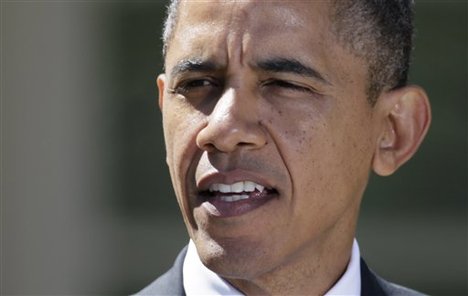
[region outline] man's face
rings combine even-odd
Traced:
[[[353,237],[360,201],[367,182],[377,138],[376,127],[379,117],[368,103],[366,95],[366,65],[340,46],[331,32],[330,9],[326,1],[264,1],[200,2],[181,3],[178,23],[167,53],[166,73],[158,79],[169,170],[179,205],[190,236],[194,241],[202,261],[214,271],[228,278],[253,278],[311,256],[332,252],[335,245],[350,245]]]

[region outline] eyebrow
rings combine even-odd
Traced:
[[[215,63],[199,58],[191,58],[189,59],[184,59],[179,62],[175,65],[171,71],[171,77],[175,77],[175,76],[189,72],[209,72],[214,71],[219,69],[219,68]]]
[[[261,61],[256,64],[256,67],[264,71],[269,72],[279,72],[290,73],[308,77],[315,79],[327,84],[330,84],[318,71],[312,68],[305,65],[297,60],[293,59],[285,58],[274,58]]]
[[[330,84],[317,70],[305,65],[296,59],[284,58],[272,58],[257,62],[255,68],[268,72],[277,72],[290,73],[308,77],[318,80],[323,83]],[[216,65],[214,62],[200,58],[188,58],[180,61],[175,65],[171,71],[171,78],[188,72],[212,72],[220,69],[219,65]]]

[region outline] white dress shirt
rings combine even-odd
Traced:
[[[183,285],[187,296],[198,295],[245,295],[230,284],[205,266],[201,261],[196,250],[196,248],[192,240],[190,240],[187,253],[183,265]],[[361,289],[360,264],[360,254],[359,247],[356,240],[353,241],[351,257],[345,272],[332,288],[325,294],[326,296],[351,295],[355,296],[360,295]]]

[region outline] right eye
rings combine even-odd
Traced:
[[[220,87],[219,83],[212,79],[207,79],[192,79],[183,81],[174,88],[173,92],[188,97],[198,97],[208,95]]]
[[[184,84],[183,87],[185,89],[190,89],[200,87],[207,87],[212,85],[211,81],[204,79],[198,79],[200,80],[196,80],[190,81]]]
[[[174,89],[168,91],[174,94],[185,100],[191,104],[195,106],[202,106],[211,102],[215,101],[222,93],[223,85],[219,80],[212,77],[203,76],[205,77],[195,77],[183,79],[180,82],[176,83]]]

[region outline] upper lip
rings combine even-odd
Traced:
[[[242,181],[250,181],[261,185],[267,188],[274,188],[274,184],[273,184],[262,176],[256,173],[249,171],[238,169],[226,172],[217,172],[208,173],[202,176],[197,182],[197,187],[199,191],[207,191],[211,185],[216,183],[231,184]]]

